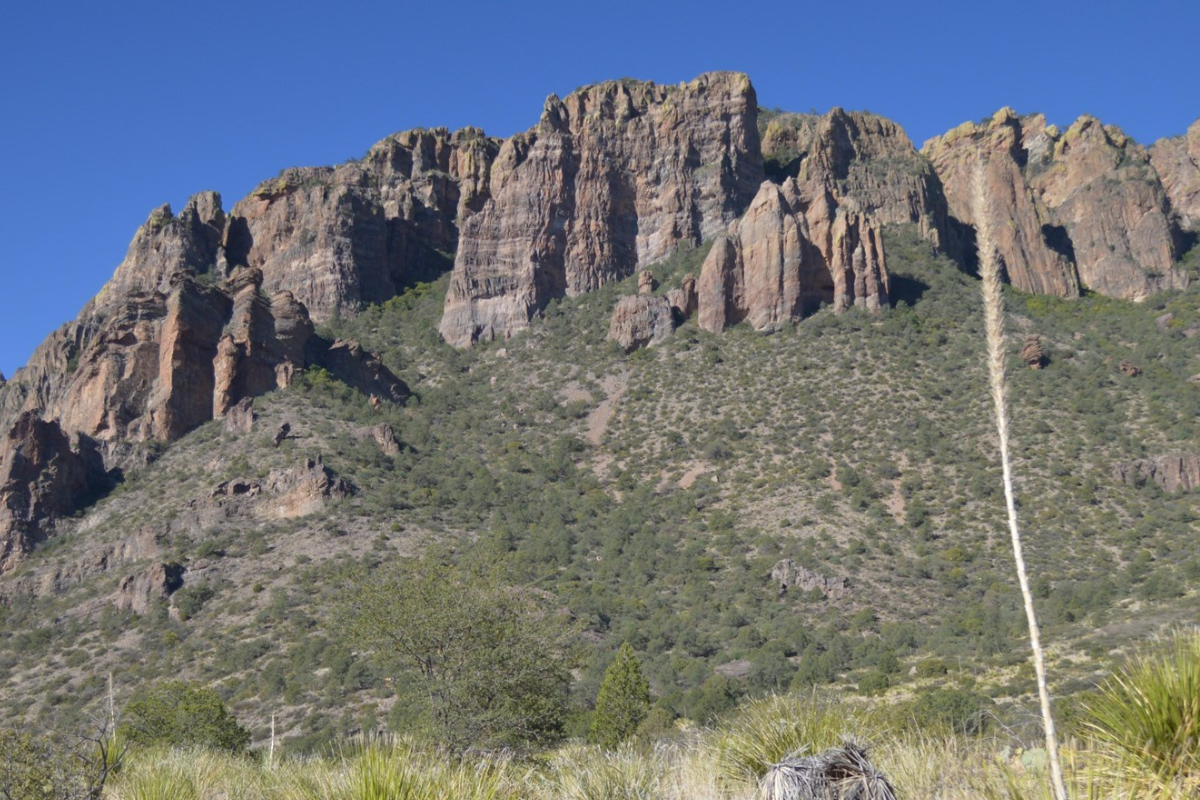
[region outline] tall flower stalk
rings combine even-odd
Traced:
[[[984,183],[984,168],[981,164],[975,172],[973,200],[982,287],[987,345],[987,360],[1003,473],[1003,481],[1013,554],[1025,609],[1042,713],[1052,785],[1057,800],[1068,800],[1060,759],[1046,675],[1045,662],[1035,610],[1026,569],[1016,511],[1009,446],[1008,416],[1006,398],[1004,331],[1004,313],[1000,274]]]

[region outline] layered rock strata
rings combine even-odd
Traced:
[[[548,98],[538,127],[505,141],[490,169],[488,198],[478,212],[461,220],[460,242],[440,328],[444,340],[457,347],[521,331],[551,298],[583,293],[631,275],[639,266],[661,260],[682,242],[697,244],[716,235],[746,208],[763,177],[756,118],[756,96],[747,76],[734,73],[712,73],[675,87],[624,81],[585,87],[562,99]]]
[[[233,208],[224,238],[228,261],[261,269],[265,292],[289,291],[318,322],[389,299],[416,280],[430,280],[445,271],[458,242],[457,219],[477,207],[488,194],[490,164],[500,145],[477,129],[467,128],[451,134],[444,129],[407,131],[377,143],[362,160],[333,167],[291,169],[260,185]]]

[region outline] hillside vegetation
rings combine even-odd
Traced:
[[[258,417],[249,435],[210,422],[165,449],[145,444],[145,464],[9,577],[0,616],[0,726],[41,729],[78,726],[105,701],[110,672],[119,702],[155,679],[183,677],[216,687],[258,744],[267,740],[272,715],[284,746],[308,751],[350,734],[411,727],[411,683],[347,639],[337,617],[360,581],[404,572],[418,555],[541,593],[570,614],[580,643],[565,734],[584,736],[604,669],[624,641],[639,654],[660,721],[712,722],[747,695],[820,687],[851,694],[966,704],[966,718],[998,719],[1018,732],[1030,724],[1032,682],[1004,527],[1002,491],[989,423],[977,283],[903,226],[892,226],[886,236],[894,307],[877,316],[823,310],[772,336],[739,327],[717,337],[686,322],[662,345],[628,355],[605,339],[615,298],[636,291],[636,277],[579,297],[554,301],[527,332],[460,352],[443,344],[436,331],[448,279],[420,285],[352,318],[335,318],[324,334],[359,340],[417,392],[408,405],[380,408],[318,368],[253,404]],[[1069,300],[1010,294],[1014,452],[1026,546],[1058,697],[1086,693],[1132,641],[1194,618],[1200,558],[1195,549],[1197,497],[1113,478],[1117,462],[1200,450],[1200,367],[1195,340],[1200,288],[1136,304],[1093,296]],[[89,565],[142,534],[184,570],[183,587],[138,615],[110,602],[129,569],[101,573]],[[260,482],[307,459],[324,466],[354,489],[302,516],[280,515],[266,496],[230,496],[214,491],[231,478]],[[652,270],[666,291],[697,269],[707,250],[686,248]],[[1024,335],[1041,336],[1046,368],[1027,370],[1017,358]],[[388,456],[365,431],[386,422],[403,444]],[[780,591],[788,568],[803,581]]]

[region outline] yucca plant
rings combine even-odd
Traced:
[[[1138,653],[1101,685],[1099,695],[1085,704],[1084,734],[1113,759],[1114,765],[1121,771],[1149,771],[1164,779],[1175,781],[1200,781],[1200,630],[1178,633],[1167,646]]]
[[[866,727],[865,712],[845,703],[840,703],[818,693],[799,695],[774,695],[752,701],[727,720],[713,734],[712,743],[720,776],[732,786],[756,783],[774,765],[790,755],[812,754],[840,744],[844,735],[855,733],[857,728]]]

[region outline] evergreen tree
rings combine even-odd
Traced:
[[[630,737],[649,713],[650,705],[649,685],[631,646],[627,641],[622,646],[605,672],[598,694],[595,713],[589,733],[589,740],[606,747],[613,747]]]

